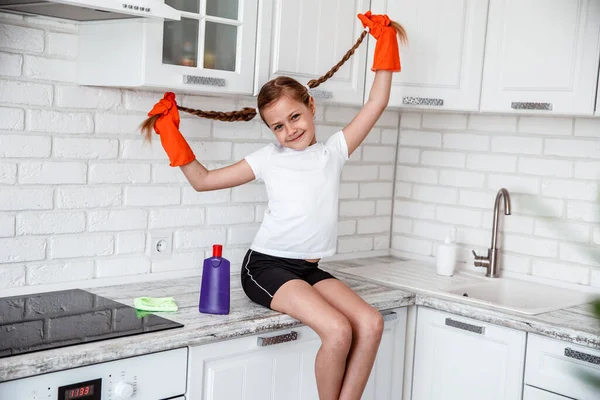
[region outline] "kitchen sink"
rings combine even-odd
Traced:
[[[336,271],[384,285],[438,297],[451,299],[464,303],[480,304],[493,308],[524,314],[532,315],[569,308],[591,302],[600,295],[523,280],[518,280],[504,277],[498,278],[487,278],[480,274],[474,274],[465,270],[456,271],[452,277],[441,276],[436,274],[435,266],[416,261],[400,261],[396,262],[343,268]]]
[[[511,311],[532,315],[577,306],[592,301],[594,297],[589,293],[531,282],[504,278],[496,278],[452,287],[444,292],[454,297],[460,297],[464,300],[487,305]]]

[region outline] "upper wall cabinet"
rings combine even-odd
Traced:
[[[578,115],[593,115],[598,75],[600,18],[600,0],[490,0],[490,5],[485,57],[481,111],[505,112],[510,111]]]
[[[362,26],[356,15],[369,9],[370,0],[303,0],[299,1],[281,0],[267,0],[261,10],[259,40],[259,49],[258,76],[255,94],[267,81],[278,76],[290,76],[305,84],[312,79],[321,77],[340,61],[346,53],[354,44],[363,30]],[[349,60],[327,81],[311,91],[313,96],[318,100],[336,103],[361,105],[363,101],[366,57],[366,43],[363,43]]]
[[[181,21],[129,20],[80,25],[79,33],[78,83],[85,85],[157,88],[176,91],[253,94],[258,0],[166,0],[165,3],[182,12]]]
[[[400,47],[402,71],[393,75],[393,84],[389,105],[398,107],[472,111],[478,110],[483,59],[487,9],[487,0],[397,0],[393,1],[379,0],[372,0],[372,12],[378,14],[385,13],[392,19],[403,25],[407,32],[408,45]],[[374,78],[374,73],[370,71],[376,42],[370,37],[367,64],[368,68],[366,90],[369,91]]]

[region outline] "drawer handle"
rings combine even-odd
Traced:
[[[188,84],[200,85],[217,86],[222,87],[226,86],[226,80],[222,78],[218,78],[201,76],[183,75],[183,83]]]
[[[565,356],[571,358],[582,361],[590,363],[597,365],[600,365],[600,357],[582,352],[577,351],[570,348],[565,348],[564,353]]]
[[[383,318],[384,322],[393,321],[397,320],[398,318],[398,316],[396,312],[391,312],[384,315],[383,314]]]
[[[450,318],[446,318],[445,321],[445,325],[472,332],[480,334],[484,334],[486,328],[478,326],[466,323],[460,321],[454,320]]]
[[[291,331],[290,333],[269,337],[258,337],[257,344],[259,347],[263,347],[293,341],[297,340],[298,336],[297,331]]]
[[[541,110],[552,111],[553,107],[553,103],[531,102],[511,102],[511,108],[517,110]]]
[[[434,98],[411,97],[403,97],[402,102],[403,104],[408,105],[416,105],[439,106],[443,106],[444,102],[444,99]]]
[[[333,98],[333,92],[329,91],[314,89],[310,89],[309,91],[310,95],[314,98],[329,99]]]

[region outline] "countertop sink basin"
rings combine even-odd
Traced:
[[[599,293],[586,292],[584,287],[581,291],[534,282],[503,277],[499,278],[487,278],[482,275],[462,270],[456,271],[452,277],[448,277],[437,275],[433,264],[410,260],[364,266],[349,267],[341,268],[336,271],[385,285],[453,300],[463,303],[479,304],[491,308],[529,315],[539,314],[568,308],[588,303],[599,297]]]
[[[589,293],[525,281],[503,278],[496,278],[452,287],[446,293],[472,302],[489,305],[511,311],[532,315],[571,307],[587,303],[593,300],[593,296]]]

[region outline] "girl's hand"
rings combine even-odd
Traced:
[[[385,15],[372,14],[370,10],[363,14],[358,14],[358,17],[361,21],[364,27],[368,27],[371,34],[377,40],[374,55],[372,71],[382,70],[386,70],[394,72],[399,72],[401,68],[399,50],[398,46],[397,31],[391,24],[389,17]]]
[[[195,156],[189,145],[182,135],[178,128],[179,128],[180,119],[174,93],[168,91],[161,100],[155,104],[153,108],[148,114],[148,116],[161,115],[154,123],[154,130],[160,137],[161,143],[170,160],[170,166],[174,167],[185,165],[195,160]]]
[[[163,123],[167,121],[171,121],[175,126],[178,130],[180,122],[180,118],[175,98],[175,94],[171,92],[166,92],[161,100],[153,106],[152,110],[148,114],[148,116],[160,115],[159,120],[163,120]],[[160,135],[160,133],[157,129],[157,124],[155,124],[155,129],[156,133]]]
[[[390,25],[390,20],[388,16],[384,14],[382,15],[376,14],[372,14],[371,11],[368,11],[364,14],[358,14],[358,17],[361,21],[363,23],[363,27],[368,27],[371,34],[375,39],[379,38],[384,28]]]

